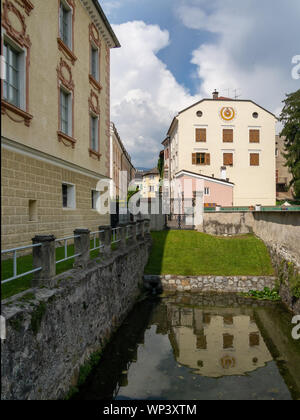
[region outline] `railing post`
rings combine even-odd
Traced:
[[[112,234],[112,230],[110,226],[99,226],[99,231],[104,231],[104,235],[103,233],[104,239],[103,244],[104,246],[102,250],[103,256],[108,259],[111,255],[111,248]],[[101,243],[101,232],[99,235],[99,240]],[[101,248],[100,251],[101,253]]]
[[[141,240],[144,240],[145,236],[145,219],[142,219],[140,222],[140,236]]]
[[[126,224],[122,223],[123,224],[119,224],[120,230],[120,236],[119,249],[122,253],[123,252],[126,250]]]
[[[135,244],[137,243],[136,226],[136,222],[130,222],[129,224],[131,227],[131,233],[132,239],[132,243]]]
[[[74,267],[77,268],[85,268],[87,265],[90,259],[90,230],[88,229],[78,229],[74,230],[74,247],[75,255],[79,253],[79,255],[75,257]]]
[[[43,286],[52,287],[55,285],[54,278],[56,274],[56,264],[55,243],[55,239],[56,239],[54,235],[37,235],[32,239],[32,243],[35,244],[41,243],[41,246],[33,247],[32,251],[33,259],[33,269],[41,267],[41,270],[33,274],[32,287],[38,287]]]

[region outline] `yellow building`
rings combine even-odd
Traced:
[[[157,168],[153,168],[153,169],[143,174],[143,188],[141,193],[141,197],[144,198],[155,198],[159,190],[160,175],[158,170]]]
[[[246,206],[258,204],[267,205],[275,205],[276,200],[275,177],[275,132],[276,116],[250,100],[236,100],[217,96],[219,92],[214,92],[212,99],[204,99],[179,112],[172,122],[163,144],[165,148],[165,170],[170,186],[170,194],[173,198],[172,182],[180,171],[188,171],[196,175],[201,175],[225,181],[229,181],[234,184],[233,197],[233,206]],[[214,202],[219,203],[216,198]]]
[[[41,1],[19,0],[1,0],[2,14],[2,40],[6,71],[1,99],[2,109],[2,248],[8,248],[30,243],[35,234],[53,234],[59,237],[71,234],[75,228],[84,227],[96,230],[99,225],[109,224],[109,216],[100,216],[96,210],[99,192],[95,190],[99,179],[110,179],[110,49],[120,46],[97,0],[53,0]]]
[[[128,187],[131,182],[135,177],[136,171],[131,161],[131,158],[123,144],[123,143],[114,124],[111,122],[110,131],[110,148],[111,152],[110,159],[110,177],[113,181],[114,185],[111,189],[111,198],[121,198],[127,200]]]

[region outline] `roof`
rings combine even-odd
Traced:
[[[212,177],[206,175],[200,174],[186,170],[181,170],[175,174],[175,178],[176,177],[182,174],[185,174],[197,177],[202,179],[203,178],[213,182],[221,183],[229,186],[232,187],[234,186],[234,183],[228,181],[223,179]]]
[[[151,170],[143,174],[143,178],[145,176],[154,174],[155,175],[159,175],[159,172],[156,166],[155,168],[151,169]]]
[[[214,99],[206,98],[199,101],[180,111],[178,113],[176,117],[174,117],[167,133],[168,137],[176,120],[177,122],[177,117],[179,114],[183,113],[193,107],[205,101],[211,101],[215,102],[219,100],[224,101],[224,100],[232,102],[250,102],[256,106],[262,109],[266,112],[270,114],[276,119],[278,119],[274,114],[264,108],[253,101],[251,100],[233,99],[224,97],[220,97],[216,99]],[[161,143],[164,144],[166,140],[166,139]]]
[[[98,1],[99,0],[92,0],[92,1],[98,12],[105,25],[105,26],[113,40],[115,44],[116,49],[117,48],[121,47],[121,45],[114,32],[103,10]]]

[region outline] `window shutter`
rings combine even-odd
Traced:
[[[259,153],[251,153],[250,156],[250,165],[253,166],[259,166]]]
[[[192,164],[196,164],[196,153],[193,153],[192,156]]]
[[[210,165],[210,155],[211,154],[207,153],[205,155],[205,163],[206,165]]]
[[[231,129],[223,129],[223,142],[233,142],[233,130]]]
[[[206,129],[204,128],[196,128],[196,142],[206,142]]]
[[[232,165],[233,165],[233,154],[231,153],[224,153],[223,156],[223,165],[227,166]]]
[[[249,131],[249,139],[250,143],[259,143],[260,141],[260,132],[259,130],[255,130],[253,129]]]

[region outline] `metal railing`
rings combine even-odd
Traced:
[[[71,259],[81,255],[80,253],[71,255],[72,256],[68,256],[68,241],[72,239],[78,238],[81,236],[77,235],[72,235],[74,236],[71,236],[55,240],[55,248],[60,248],[60,246],[56,246],[56,244],[58,244],[62,242],[64,242],[64,255],[65,257],[63,259],[56,261],[56,264],[58,264],[62,262],[67,261]]]
[[[108,256],[111,251],[109,244],[105,244],[107,239],[111,245],[120,243],[122,249],[126,244],[126,240],[130,238],[134,239],[138,236],[144,236],[144,233],[149,233],[150,229],[150,222],[146,220],[142,220],[137,223],[118,227],[109,230],[108,237],[106,237],[106,231],[102,230],[91,232],[87,229],[75,229],[74,235],[58,239],[51,235],[37,235],[33,240],[33,244],[21,247],[1,251],[1,255],[13,254],[13,258],[7,258],[8,262],[8,268],[12,263],[13,276],[0,281],[2,285],[19,278],[42,271],[33,278],[34,284],[43,284],[53,278],[56,272],[55,268],[58,264],[75,258],[75,265],[84,267],[93,256],[89,255],[91,251],[99,250],[103,248],[104,255]],[[18,274],[18,257],[25,257],[16,255],[18,251],[22,251],[27,249],[32,249],[32,257],[34,269]],[[36,247],[41,247],[41,251],[36,251]],[[100,234],[104,234],[103,241]],[[72,254],[72,246],[75,248]]]
[[[13,253],[13,276],[9,278],[2,281],[1,280],[1,284],[4,284],[16,279],[35,273],[42,270],[42,266],[29,271],[19,274],[17,274],[17,259],[18,257],[16,252],[36,247],[43,246],[41,245],[43,244],[39,243],[38,244],[34,244],[26,246],[1,251],[1,255],[7,254],[9,253]]]
[[[100,231],[92,232],[91,231],[90,236],[93,236],[93,239],[90,240],[93,241],[93,248],[90,249],[90,251],[92,251],[104,248],[104,246],[105,245],[101,244],[100,238],[100,234],[102,234],[106,232],[103,230]],[[97,238],[99,242],[99,243],[98,247],[97,245]],[[98,239],[97,237],[98,234]]]
[[[257,210],[255,206],[250,206],[244,207],[246,206],[240,207],[222,207],[218,210],[217,211],[215,207],[204,207],[204,211],[205,213],[216,212],[251,212],[256,211],[265,212],[276,211],[280,212],[293,211],[300,211],[300,206],[286,206],[288,207],[282,206],[262,206],[258,209]]]
[[[112,239],[111,244],[113,244],[121,242],[120,234],[121,228],[122,227],[118,227],[113,229],[112,230]]]

